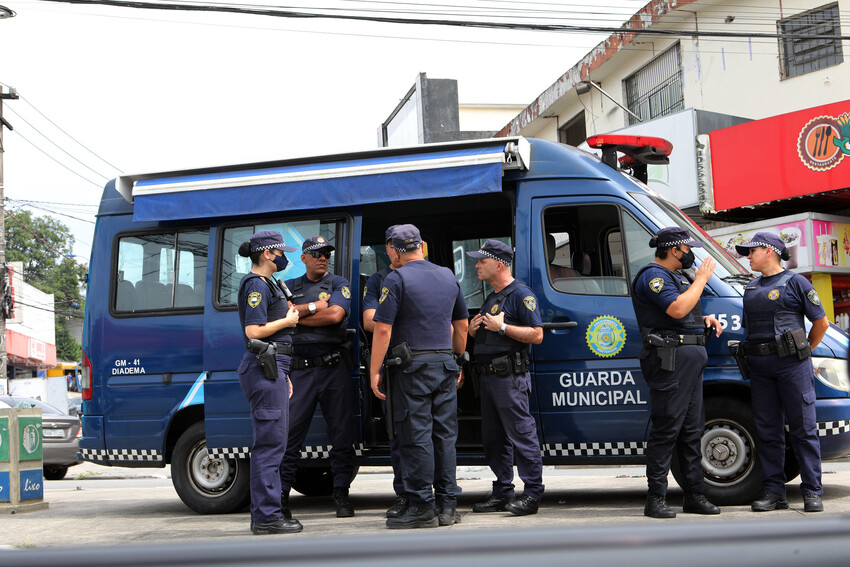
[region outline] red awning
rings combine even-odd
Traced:
[[[9,362],[15,365],[39,369],[51,368],[56,366],[56,346],[12,330],[6,329],[7,351],[7,355]]]
[[[711,167],[714,192],[714,209],[719,212],[740,207],[766,204],[794,198],[807,198],[846,201],[850,204],[850,101],[843,101],[755,121],[710,132]]]

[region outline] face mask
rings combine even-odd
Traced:
[[[289,262],[287,258],[283,255],[279,256],[275,255],[276,256],[272,260],[276,267],[278,272],[284,270],[287,266]]]
[[[682,269],[688,269],[692,267],[695,261],[695,256],[693,251],[689,250],[688,252],[684,252],[680,260],[682,264]]]

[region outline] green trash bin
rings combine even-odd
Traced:
[[[46,509],[49,505],[44,500],[43,461],[41,408],[9,408],[0,410],[0,513],[14,513]]]

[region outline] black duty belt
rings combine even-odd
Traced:
[[[678,334],[674,332],[664,331],[658,332],[654,331],[650,334],[656,334],[667,339],[672,338],[677,341],[679,345],[689,345],[706,346],[707,342],[705,334]]]
[[[750,356],[765,356],[778,353],[777,345],[775,341],[770,343],[752,344],[746,343],[744,346],[746,354]]]
[[[332,367],[337,366],[342,359],[342,357],[339,351],[332,351],[323,355],[309,358],[292,358],[291,363],[291,370],[299,370],[309,368]]]
[[[293,352],[293,345],[290,343],[274,343],[276,350],[276,354],[283,355],[291,356]]]
[[[437,354],[445,354],[452,355],[453,351],[450,349],[440,349],[438,350],[412,350],[412,356],[415,357]]]

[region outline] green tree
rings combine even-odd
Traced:
[[[72,253],[74,238],[69,228],[53,218],[33,216],[29,211],[14,211],[6,217],[6,249],[7,261],[19,261],[23,263],[23,275],[26,282],[44,292],[53,294],[56,302],[56,337],[57,357],[66,360],[80,360],[80,347],[63,324],[68,318],[82,318],[84,303],[82,298],[87,267],[78,264],[64,255]]]

